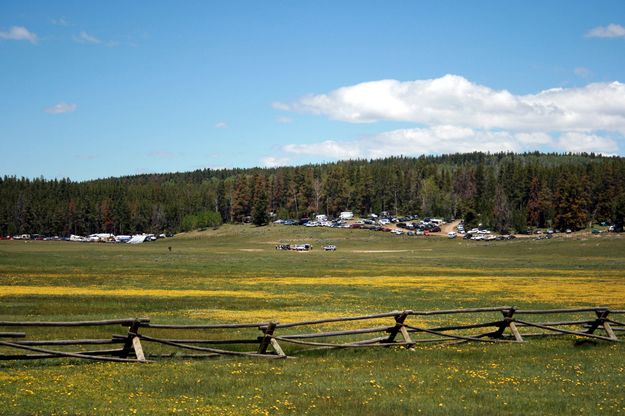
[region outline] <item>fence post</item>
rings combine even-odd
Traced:
[[[265,327],[260,328],[263,332],[264,336],[261,339],[259,347],[257,352],[260,354],[267,354],[267,350],[269,345],[271,345],[275,351],[278,356],[282,357],[286,357],[286,355],[277,341],[272,337],[277,325],[277,322],[271,322]]]
[[[145,361],[145,357],[139,337],[137,336],[140,325],[140,321],[136,318],[129,328],[127,337],[123,348],[120,353],[120,358],[127,358],[132,349],[134,351],[138,361]]]
[[[515,324],[513,316],[516,310],[515,306],[509,309],[501,311],[503,315],[503,323],[499,327],[497,331],[491,336],[494,338],[501,338],[506,328],[509,328],[517,342],[524,342],[522,337]]]
[[[603,327],[609,338],[614,340],[618,340],[608,321],[606,320],[610,312],[608,309],[599,309],[595,311],[597,318],[590,326],[590,328],[585,332],[591,334],[600,326],[604,326]]]
[[[382,343],[394,343],[396,337],[400,332],[404,340],[407,344],[407,347],[412,347],[414,344],[408,332],[404,326],[404,322],[408,316],[408,312],[404,310],[401,314],[395,315],[394,320],[395,318],[396,326],[389,330],[389,335],[387,339],[382,341]]]

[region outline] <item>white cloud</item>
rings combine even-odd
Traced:
[[[35,45],[38,41],[38,38],[36,34],[31,32],[24,27],[18,26],[14,26],[9,29],[9,31],[5,32],[0,31],[0,39],[13,40],[25,40],[30,42]]]
[[[276,122],[280,124],[290,124],[294,121],[291,118],[282,116],[277,118],[276,117]]]
[[[44,111],[51,114],[59,114],[72,112],[76,110],[77,106],[76,104],[72,103],[67,103],[61,102],[59,103],[49,107],[45,108]]]
[[[102,42],[100,39],[82,30],[78,36],[74,36],[74,40],[79,43],[88,44],[101,44]]]
[[[227,123],[222,121],[223,122],[220,122],[216,123],[214,127],[216,128],[223,129],[228,127]]]
[[[452,125],[483,129],[503,129],[523,131],[594,130],[615,130],[625,134],[625,85],[619,82],[590,84],[582,88],[552,89],[529,95],[515,95],[505,90],[494,90],[488,87],[473,83],[460,76],[447,75],[436,79],[402,82],[395,80],[374,81],[340,88],[326,94],[308,95],[292,103],[275,103],[274,108],[323,115],[333,119],[355,123],[368,123],[380,121],[399,121],[430,125]]]
[[[625,27],[617,24],[610,24],[607,26],[599,26],[592,29],[586,34],[587,37],[608,38],[625,38]]]
[[[561,136],[558,142],[560,148],[568,152],[578,153],[583,152],[592,152],[605,154],[607,155],[616,154],[618,150],[618,145],[614,140],[596,135],[579,133],[577,132],[568,132]]]
[[[418,156],[424,154],[460,153],[477,151],[488,152],[514,152],[533,151],[545,146],[554,151],[579,153],[580,152],[592,152],[606,154],[617,154],[618,144],[612,139],[595,135],[576,132],[564,133],[555,138],[545,133],[525,132],[518,133],[503,131],[484,130],[450,126],[432,126],[434,127],[400,129],[386,132],[352,141],[342,141],[330,140],[309,144],[290,144],[283,146],[282,150],[290,154],[301,156],[312,156],[339,160],[365,158],[380,158],[399,155],[410,156]]]
[[[320,143],[310,144],[288,144],[283,147],[283,150],[287,152],[299,155],[322,156],[337,159],[353,159],[363,157],[363,152],[361,143],[356,141],[350,142],[341,142],[333,140],[327,140]]]
[[[428,128],[419,128],[399,129],[352,141],[343,141],[327,140],[319,143],[309,144],[290,144],[283,147],[284,152],[300,155],[315,156],[336,159],[378,158],[396,155],[414,156],[424,154],[432,154],[479,151],[489,152],[508,151],[520,151],[527,146],[517,137],[506,132],[493,132],[453,126],[435,126]]]
[[[287,158],[282,158],[270,156],[268,156],[263,158],[262,157],[261,162],[262,166],[270,168],[289,165],[291,159]]]
[[[615,155],[625,134],[625,85],[619,82],[590,84],[580,88],[554,88],[527,95],[515,95],[505,90],[496,90],[473,83],[460,76],[448,75],[436,79],[402,82],[394,80],[374,81],[340,88],[325,94],[309,95],[290,103],[275,103],[274,108],[323,115],[333,119],[354,123],[372,123],[380,121],[392,121],[414,123],[414,127],[389,131],[348,141],[327,140],[306,144],[287,144],[281,149],[288,154],[302,156],[314,156],[333,159],[375,158],[397,155],[415,156],[419,155],[479,151],[490,152],[511,151],[516,152],[542,150],[565,152],[591,152]],[[578,75],[590,74],[589,69],[577,68]]]
[[[514,137],[521,143],[525,145],[550,145],[553,141],[552,137],[545,133],[540,132],[526,133],[517,133]]]

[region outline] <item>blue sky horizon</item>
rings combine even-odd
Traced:
[[[582,0],[541,2],[454,1],[228,2],[173,1],[84,3],[76,1],[25,1],[0,3],[0,140],[3,155],[0,176],[89,179],[140,174],[227,168],[272,167],[349,159],[481,151],[593,152],[625,156],[625,1],[586,2]]]

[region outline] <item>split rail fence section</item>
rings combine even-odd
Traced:
[[[4,328],[71,327],[121,326],[127,328],[126,334],[114,334],[109,338],[24,340],[26,332],[0,332],[0,360],[40,359],[65,357],[118,362],[150,362],[150,358],[175,357],[196,358],[205,357],[238,356],[274,359],[289,358],[294,354],[318,349],[363,348],[398,346],[411,348],[420,343],[461,343],[470,342],[493,343],[522,343],[533,337],[558,336],[572,336],[591,341],[622,342],[616,334],[625,330],[625,310],[612,310],[606,307],[563,309],[526,310],[505,306],[501,307],[424,311],[408,310],[369,315],[340,317],[289,323],[270,322],[250,323],[190,325],[154,324],[147,318],[135,318],[93,321],[57,322],[30,322],[0,321],[0,331]],[[158,345],[158,353],[146,354],[143,347],[149,343]],[[181,334],[208,334],[199,338],[172,337],[171,334]],[[531,317],[552,316],[558,320],[535,322]],[[445,318],[453,324],[433,325],[428,321]],[[349,322],[350,329],[327,330],[328,326],[347,326]],[[108,349],[88,349],[84,346],[107,345]],[[67,346],[83,346],[79,351],[66,351]],[[488,320],[476,318],[494,314],[499,318]],[[287,355],[284,348],[288,345],[292,355]],[[7,354],[15,350],[20,350],[21,354]],[[254,349],[250,352],[246,345],[253,345]],[[261,331],[251,336],[250,331]]]

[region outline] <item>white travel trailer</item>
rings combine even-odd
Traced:
[[[340,219],[343,220],[349,220],[353,219],[354,215],[353,212],[350,211],[340,212]]]
[[[115,237],[113,234],[107,233],[95,233],[97,234],[92,234],[88,236],[88,241],[93,242],[105,242],[114,241]]]
[[[135,235],[126,243],[131,244],[140,244],[145,242],[148,238],[149,237],[145,234],[141,234],[143,235]]]

